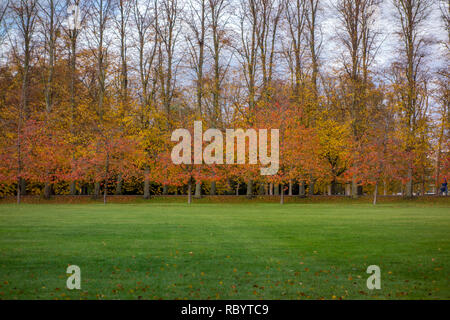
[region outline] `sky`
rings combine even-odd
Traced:
[[[392,0],[383,0],[380,7],[374,27],[382,33],[379,39],[382,41],[376,57],[374,68],[379,69],[383,69],[389,66],[398,56],[399,39],[395,33],[398,29],[398,25],[395,16],[397,10],[393,5]],[[430,68],[430,71],[447,66],[448,67],[449,62],[444,59],[444,47],[438,42],[446,40],[447,34],[441,18],[438,0],[431,0],[433,3],[427,23],[423,25],[423,30],[427,37],[432,37],[437,42],[432,47],[427,58],[427,64]],[[338,0],[325,0],[322,13],[323,20],[322,25],[324,36],[322,59],[331,62],[337,59],[342,49],[340,44],[336,36],[336,30],[339,23],[336,13],[333,7]]]

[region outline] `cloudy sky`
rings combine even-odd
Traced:
[[[381,43],[375,62],[377,67],[383,68],[388,67],[391,63],[398,55],[399,38],[395,33],[398,29],[397,19],[395,17],[397,10],[393,5],[392,0],[384,0],[381,5],[377,16],[375,28],[381,32],[379,39]],[[431,69],[448,66],[448,62],[444,58],[444,48],[440,41],[446,40],[447,35],[441,17],[441,13],[439,7],[439,0],[431,0],[433,3],[428,21],[423,27],[425,35],[434,39],[436,43],[431,49],[427,58],[427,63]],[[324,36],[322,58],[330,62],[338,59],[341,51],[341,46],[336,36],[339,23],[335,10],[333,7],[337,0],[326,0],[322,9],[323,21],[322,26]]]

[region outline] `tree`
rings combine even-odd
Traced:
[[[20,196],[26,193],[26,186],[25,179],[22,178],[23,171],[22,156],[22,127],[24,122],[28,120],[30,109],[29,101],[30,81],[30,70],[35,47],[32,41],[35,33],[37,14],[37,1],[21,0],[16,0],[11,3],[11,8],[13,12],[13,18],[20,37],[20,44],[16,42],[11,44],[16,62],[20,67],[19,71],[21,75],[22,86],[20,104],[18,108],[17,130],[16,134],[17,160],[17,202],[20,203]]]
[[[138,54],[138,75],[139,81],[139,108],[136,113],[137,128],[141,130],[136,133],[137,136],[146,137],[155,137],[154,132],[157,128],[151,120],[152,115],[157,114],[156,103],[155,104],[158,80],[158,67],[157,54],[159,46],[159,39],[156,25],[158,12],[157,2],[155,1],[152,6],[147,1],[144,5],[140,0],[135,0],[133,4],[133,12],[134,24],[137,31],[135,41]],[[148,161],[144,161],[144,198],[150,198],[150,167]],[[149,143],[142,147],[146,152],[146,159],[155,159],[157,150],[154,146],[160,145],[160,143]],[[149,141],[155,142],[153,138]]]
[[[376,47],[375,41],[377,33],[372,28],[375,11],[381,1],[377,0],[340,0],[336,7],[341,21],[342,31],[339,35],[341,41],[345,49],[342,59],[343,66],[346,76],[349,80],[351,99],[349,107],[349,113],[355,146],[360,146],[359,141],[363,135],[366,128],[367,109],[365,100],[366,90],[368,82],[369,67],[374,55]],[[357,182],[356,177],[352,177],[352,196],[357,197]],[[354,150],[355,154],[361,151]]]
[[[428,41],[421,33],[423,26],[429,15],[430,9],[431,1],[427,0],[392,0],[397,12],[397,22],[399,25],[398,35],[401,42],[401,56],[400,65],[402,72],[403,91],[401,97],[400,113],[404,121],[405,129],[405,151],[409,153],[413,153],[415,140],[419,129],[418,125],[423,115],[424,100],[420,96],[420,86],[422,73],[424,69],[423,60],[425,56],[425,47]],[[413,193],[413,162],[411,158],[407,172],[406,191],[406,197],[412,197]]]

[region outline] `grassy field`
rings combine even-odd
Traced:
[[[449,269],[450,265],[450,206],[448,202],[434,203],[384,203],[376,206],[359,203],[270,204],[194,204],[190,206],[183,203],[91,204],[0,204],[0,299],[252,299],[450,299]],[[81,290],[67,290],[66,285],[66,268],[70,263],[81,267]],[[374,264],[381,268],[381,290],[367,290],[367,267]]]

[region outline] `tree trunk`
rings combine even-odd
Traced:
[[[107,202],[107,195],[106,180],[105,182],[105,186],[103,196],[103,201],[105,205]]]
[[[233,193],[234,189],[232,188],[231,181],[228,177],[226,181],[227,187],[230,189],[226,192],[229,193],[231,193],[229,194]]]
[[[50,199],[52,191],[52,184],[48,182],[46,182],[44,188],[44,198],[46,199]]]
[[[121,172],[120,174],[119,172],[118,176],[116,188],[115,193],[115,195],[121,195],[122,193],[122,187],[123,181]]]
[[[308,194],[311,196],[315,195],[314,194],[314,190],[315,184],[314,180],[311,180],[310,185],[309,183]]]
[[[143,194],[144,199],[149,199],[150,197],[150,184],[149,177],[148,177],[150,169],[149,166],[145,166],[144,177],[144,196]]]
[[[275,184],[274,187],[274,194],[275,196],[279,196],[280,195],[279,188],[279,184]]]
[[[305,195],[305,182],[303,179],[299,184],[299,190],[298,194],[300,197],[304,197]]]
[[[289,188],[288,195],[291,196],[292,196],[292,187],[293,185],[292,180],[289,180]]]
[[[250,178],[250,180],[248,180],[247,187],[247,197],[251,198],[253,194],[253,182]]]
[[[259,183],[258,186],[258,194],[261,196],[265,194],[265,184],[261,183]]]
[[[76,195],[76,183],[75,181],[71,181],[70,186],[70,195]]]
[[[330,197],[332,194],[332,188],[331,184],[328,184],[327,187],[327,193]]]
[[[238,181],[236,188],[236,196],[240,195],[239,194],[240,183]]]
[[[351,187],[350,183],[346,183],[345,186],[345,195],[347,196],[351,196]]]
[[[168,195],[168,186],[169,185],[165,184],[163,186],[163,195]]]
[[[201,182],[197,182],[195,186],[195,196],[193,197],[197,198],[201,198]]]
[[[378,182],[376,182],[374,190],[374,192],[373,205],[376,205],[377,201],[378,186]]]
[[[20,204],[21,202],[21,196],[20,177],[19,180],[17,184],[17,204]]]
[[[358,188],[357,188],[358,186],[356,180],[356,178],[354,177],[352,177],[351,186],[352,198],[354,198],[354,199],[358,198]]]
[[[26,180],[22,178],[20,178],[20,187],[21,195],[26,195]]]
[[[273,195],[273,183],[269,183],[269,195]]]
[[[187,189],[188,197],[188,204],[191,204],[192,202],[192,193],[191,191],[192,187],[192,183],[190,180],[188,183],[188,191]]]
[[[95,182],[94,187],[94,198],[98,198],[100,195],[100,184],[99,182]]]
[[[279,186],[281,186],[280,195],[280,204],[284,204],[284,185],[283,183]]]
[[[214,181],[211,182],[210,191],[210,195],[216,195],[216,182]]]
[[[387,187],[386,180],[383,180],[383,195],[386,196],[387,194]]]
[[[408,198],[411,198],[413,195],[412,174],[412,170],[411,166],[409,166],[407,174],[406,191],[406,195],[404,195]]]

